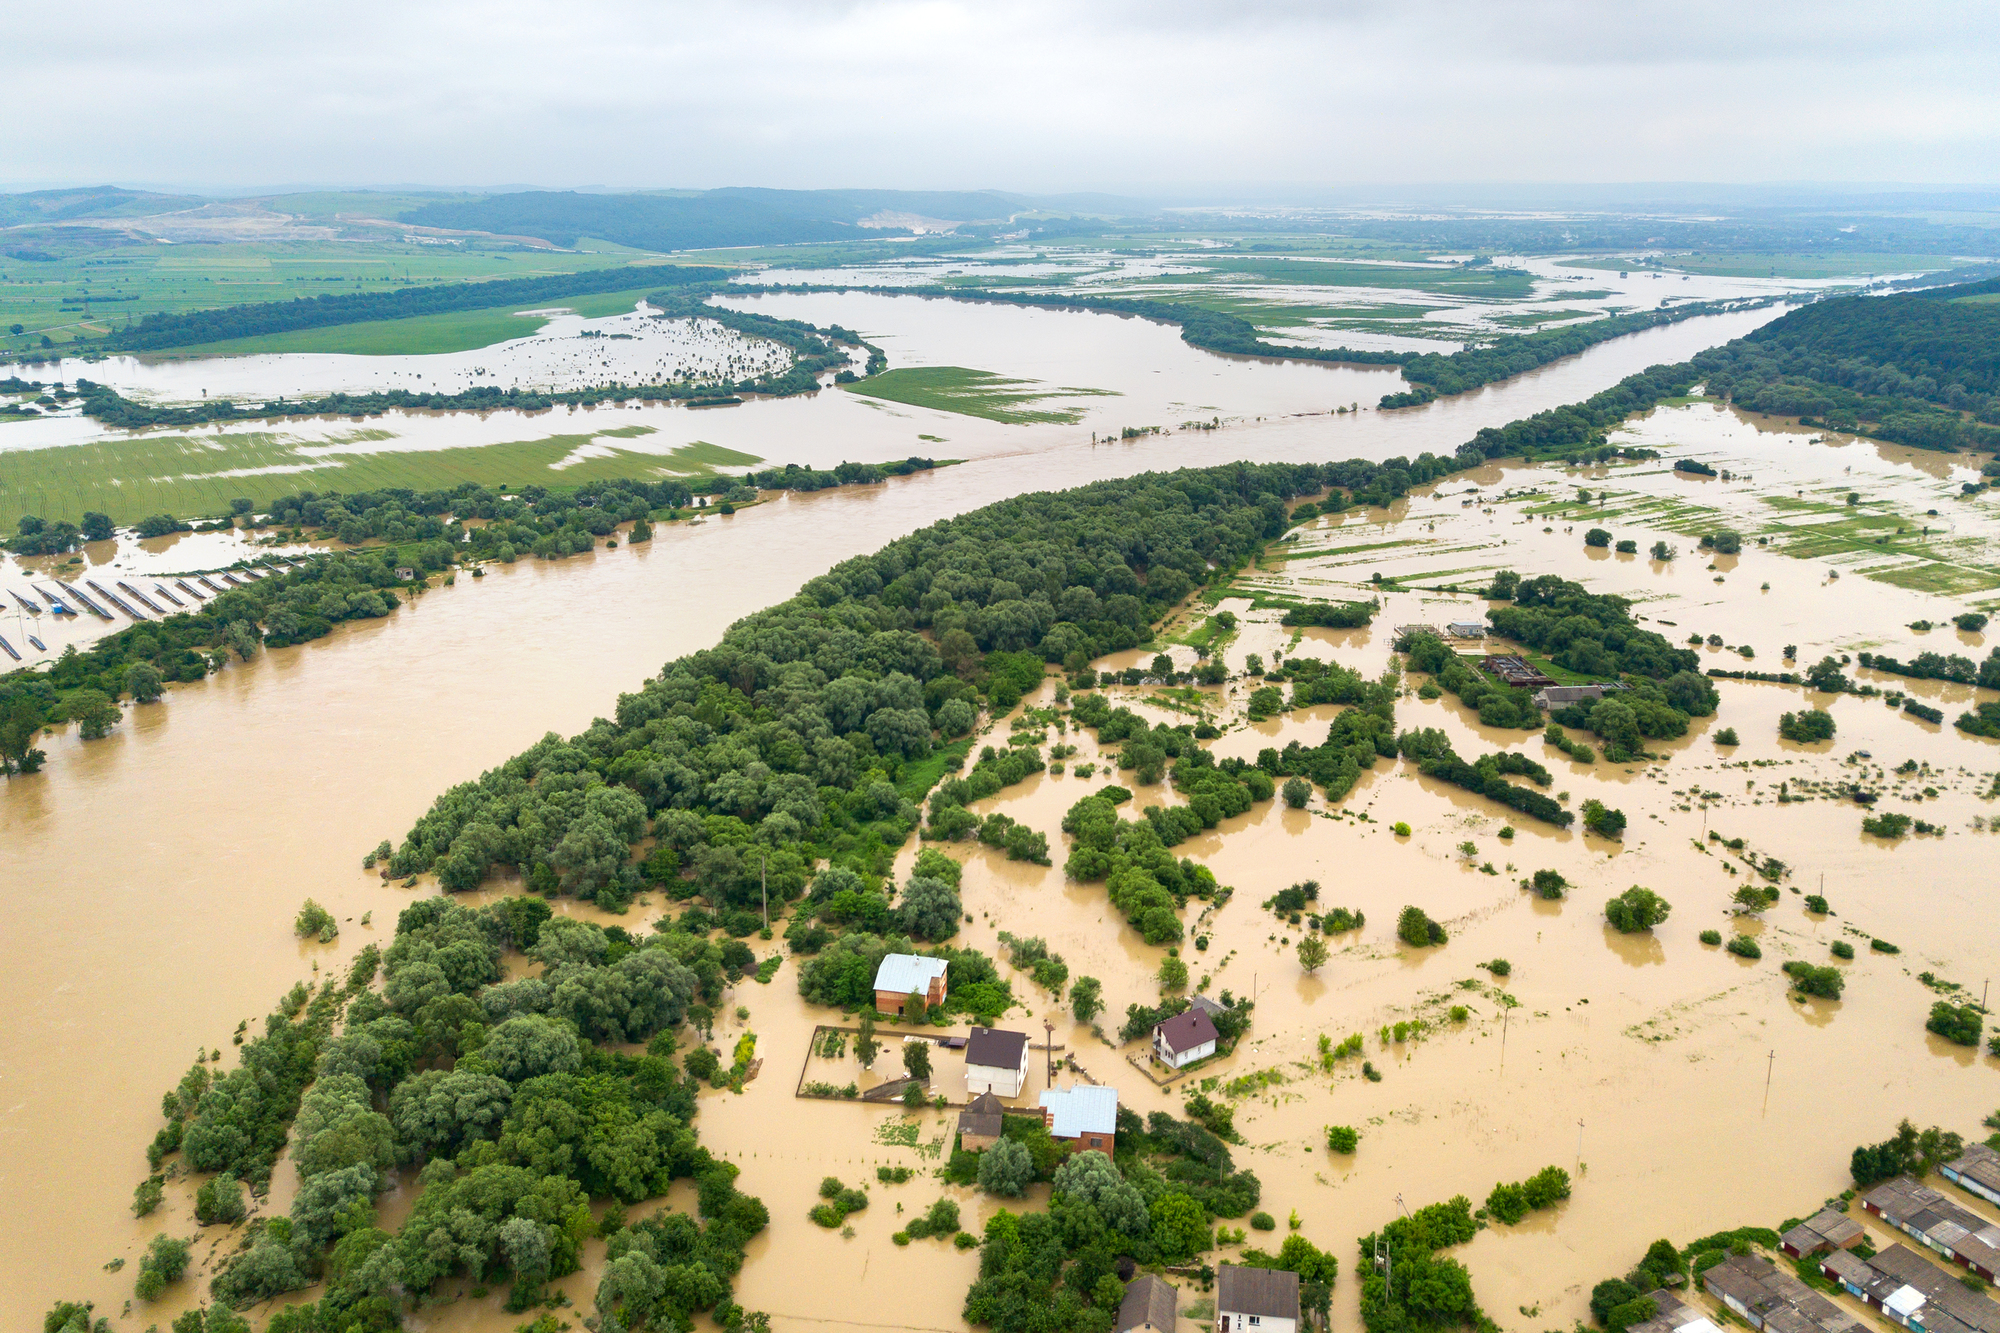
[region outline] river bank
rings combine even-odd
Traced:
[[[24,952],[0,1007],[0,1076],[13,1094],[1,1119],[0,1203],[37,1223],[3,1263],[7,1320],[28,1323],[57,1295],[89,1295],[115,1313],[130,1281],[96,1269],[181,1218],[131,1219],[125,1209],[157,1117],[156,1097],[201,1046],[265,1011],[287,986],[385,936],[408,895],[359,870],[361,851],[404,830],[437,792],[518,751],[545,731],[576,732],[663,661],[714,642],[726,625],[850,554],[1017,491],[1224,459],[1447,453],[1474,431],[1558,403],[1699,346],[1690,320],[1461,399],[1408,413],[1253,420],[1234,428],[1091,446],[1076,427],[951,451],[974,462],[891,485],[787,496],[749,524],[658,530],[653,543],[556,562],[519,564],[301,648],[282,650],[181,691],[170,709],[138,709],[119,735],[93,746],[54,736],[48,772],[0,791],[0,824],[23,895],[16,908],[23,936],[52,946]],[[1558,1162],[1574,1127],[1545,1109],[1556,1092],[1612,1138],[1589,1149],[1594,1181],[1619,1180],[1653,1201],[1661,1162],[1675,1162],[1685,1188],[1640,1220],[1648,1231],[1695,1224],[1741,1184],[1740,1164],[1712,1151],[1714,1127],[1750,1134],[1762,1123],[1731,1100],[1776,1028],[1807,1095],[1831,1070],[1868,1087],[1875,1061],[1910,1059],[1908,1000],[1846,1004],[1841,1030],[1862,1037],[1860,1063],[1787,1016],[1760,972],[1757,1009],[1717,1007],[1713,1035],[1673,1049],[1625,1037],[1625,1028],[1732,987],[1727,979],[1626,957],[1592,912],[1606,889],[1648,877],[1680,905],[1692,934],[1699,896],[1665,886],[1704,869],[1720,895],[1722,876],[1664,834],[1605,850],[1574,836],[1547,845],[1581,887],[1544,947],[1545,907],[1449,859],[1479,798],[1433,791],[1387,767],[1366,778],[1348,804],[1428,829],[1416,877],[1375,828],[1263,807],[1193,848],[1240,890],[1211,947],[1239,952],[1220,984],[1290,969],[1238,1059],[1241,1069],[1305,1056],[1316,1032],[1373,1031],[1372,1016],[1409,1003],[1411,978],[1449,984],[1481,957],[1548,947],[1552,961],[1513,983],[1527,1008],[1550,1015],[1525,1041],[1537,1078],[1488,1096],[1478,1029],[1422,1049],[1405,1078],[1337,1092],[1372,1129],[1349,1182],[1303,1149],[1327,1109],[1315,1093],[1245,1117],[1270,1204],[1295,1196],[1317,1244],[1339,1252],[1390,1212],[1390,1195],[1484,1191],[1496,1142]],[[858,1107],[794,1116],[787,1080],[768,1078],[702,1122],[705,1142],[734,1156],[777,1220],[752,1249],[740,1298],[791,1328],[844,1317],[883,1275],[921,1295],[910,1323],[951,1328],[974,1258],[888,1245],[889,1208],[868,1217],[858,1251],[802,1221],[813,1181],[876,1150]],[[984,859],[967,874],[970,942],[989,949],[991,924],[1030,915],[1078,974],[1103,975],[1115,1010],[1143,996],[1150,954],[1104,913],[1101,889]],[[1427,960],[1372,946],[1316,982],[1299,980],[1254,906],[1270,889],[1317,872],[1382,929],[1415,883],[1440,919],[1468,918],[1458,942]],[[1949,1121],[1962,1112],[1987,1061],[1932,1053],[1942,1077],[1836,1106],[1788,1104],[1799,1142],[1833,1137],[1838,1151],[1780,1166],[1723,1216],[1826,1189],[1853,1138],[1881,1136],[1885,1114]],[[1759,845],[1802,868],[1825,859],[1839,910],[1901,911],[1910,886],[1948,878],[1954,839],[1881,849],[1859,841],[1832,805],[1812,805]],[[1489,1309],[1534,1275],[1595,1278],[1625,1247],[1611,1190],[1581,1193],[1533,1256],[1483,1236],[1469,1256]],[[772,1069],[796,1068],[812,1025],[787,966],[770,987],[738,987]],[[1913,920],[1902,943],[1969,977],[1988,960],[1948,928],[1969,905],[1955,889]],[[1704,1125],[1627,1114],[1638,1091],[1690,1070],[1686,1094],[1716,1111]],[[1051,832],[1073,784],[1046,777],[991,802]],[[289,919],[308,895],[346,922],[338,945],[300,945]],[[424,1314],[430,1327],[511,1328],[491,1300]],[[1388,654],[1380,632],[1325,640],[1344,664],[1377,670]],[[1781,757],[1764,704],[1719,719],[1763,738],[1741,757]],[[1462,512],[1450,496],[1348,521],[1381,525]],[[1875,727],[1915,725],[1842,699],[1843,754],[1852,710],[1861,746]],[[1584,556],[1550,550],[1547,570],[1596,579]],[[1391,604],[1382,625],[1469,602]],[[1665,786],[1627,813],[1672,815]],[[1741,687],[1725,700],[1777,700],[1777,687]],[[1607,771],[1584,782],[1633,787],[1636,778]],[[1324,1173],[1341,1201],[1309,1202]],[[164,1305],[137,1312],[132,1328],[172,1312]],[[1605,1007],[1576,1019],[1583,995]]]

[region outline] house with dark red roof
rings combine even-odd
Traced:
[[[1209,1014],[1200,1008],[1190,1008],[1155,1025],[1152,1031],[1152,1046],[1155,1057],[1172,1068],[1180,1069],[1216,1053],[1219,1040],[1219,1034]]]

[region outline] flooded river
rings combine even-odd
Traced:
[[[1776,740],[1777,713],[1809,704],[1796,687],[1725,684],[1723,708],[1647,768],[1571,765],[1530,734],[1485,730],[1451,699],[1399,701],[1399,726],[1442,726],[1467,756],[1514,745],[1548,763],[1575,805],[1596,794],[1632,819],[1623,846],[1525,821],[1504,841],[1497,807],[1383,761],[1336,812],[1266,804],[1184,847],[1237,889],[1189,967],[1260,1004],[1251,1036],[1219,1072],[1277,1069],[1286,1079],[1240,1104],[1238,1161],[1264,1180],[1264,1205],[1343,1261],[1335,1320],[1353,1324],[1354,1238],[1410,1206],[1563,1165],[1579,1175],[1575,1198],[1556,1213],[1485,1232],[1463,1251],[1485,1309],[1509,1330],[1568,1326],[1594,1281],[1626,1269],[1650,1241],[1808,1213],[1844,1184],[1848,1149],[1908,1116],[1968,1131],[1995,1102],[1992,1060],[1925,1036],[1922,969],[1977,987],[2000,961],[1981,874],[2000,850],[1970,828],[2000,749],[1854,697],[1831,700],[1840,739],[1805,748]],[[781,461],[899,456],[919,431],[946,434],[966,465],[871,487],[797,495],[731,517],[657,528],[653,543],[554,562],[522,562],[174,691],[95,744],[54,734],[44,774],[0,784],[0,830],[17,950],[0,986],[0,1214],[18,1221],[0,1264],[0,1324],[26,1328],[58,1297],[86,1297],[134,1332],[174,1315],[176,1297],[118,1318],[148,1237],[192,1230],[183,1195],[143,1222],[128,1213],[163,1091],[201,1050],[266,1012],[287,987],[387,936],[410,894],[359,870],[362,851],[405,830],[436,794],[553,731],[576,732],[639,680],[830,565],[930,522],[1019,492],[1186,464],[1449,452],[1479,428],[1584,396],[1649,363],[1677,360],[1771,315],[1696,321],[1621,340],[1518,380],[1412,413],[1286,416],[1380,393],[1380,372],[1219,362],[1155,325],[1051,312],[982,309],[1011,339],[976,357],[892,297],[765,297],[770,313],[899,332],[902,363],[962,364],[1031,375],[1041,332],[1166,365],[1154,402],[1214,402],[1197,372],[1269,390],[1230,428],[1093,446],[1084,426],[1014,428],[826,395],[701,417],[704,438]],[[829,1326],[952,1329],[978,1257],[932,1241],[896,1248],[889,1235],[945,1191],[960,1197],[975,1232],[991,1204],[928,1179],[874,1186],[874,1165],[933,1163],[876,1135],[899,1111],[792,1100],[813,1023],[788,962],[771,985],[736,987],[767,1064],[745,1094],[704,1093],[698,1130],[773,1212],[738,1284],[738,1299],[789,1331]],[[1757,642],[1759,667],[1776,671],[1777,625],[1804,655],[1935,612],[1945,601],[1852,578],[1821,596],[1814,566],[1752,549],[1715,585],[1689,554],[1678,587],[1647,563],[1592,562],[1562,526],[1465,505],[1454,489],[1344,524],[1390,535],[1315,535],[1328,549],[1460,523],[1466,547],[1523,542],[1450,562],[1561,573],[1650,598],[1645,614]],[[966,849],[967,943],[990,951],[999,928],[1044,935],[1077,974],[1104,979],[1108,1019],[1153,996],[1158,957],[1109,912],[1101,889],[976,848]],[[1852,750],[1934,766],[1923,814],[1952,832],[1891,845],[1860,836],[1853,805],[1771,803],[1780,779],[1834,781]],[[1757,926],[1766,958],[1753,965],[1697,943],[1736,886],[1705,826],[1789,863],[1803,892],[1826,891],[1838,916],[1809,918],[1789,891]],[[1230,652],[1310,651],[1375,672],[1388,662],[1389,625],[1484,609],[1476,598],[1393,592],[1375,629],[1290,636],[1256,612]],[[1369,923],[1306,978],[1281,942],[1295,935],[1257,903],[1306,877]],[[1045,1015],[1083,1067],[1141,1112],[1179,1107],[1017,976],[1037,1041]],[[1825,959],[1825,941],[1850,924],[1903,945],[1895,959],[1860,951],[1843,1002],[1787,1000],[1780,958]],[[1089,782],[1049,775],[985,801],[1050,834]],[[1650,938],[1607,934],[1600,903],[1635,881],[1663,892],[1675,916]],[[874,1187],[851,1241],[804,1220],[826,1174]],[[1318,1036],[1359,1032],[1384,1081],[1306,1072]],[[1323,737],[1325,714],[1230,726],[1219,753]],[[419,1313],[412,1327],[498,1333],[516,1325],[494,1296]],[[1409,901],[1450,927],[1451,944],[1415,955],[1394,945],[1394,914]],[[289,922],[310,895],[344,922],[336,945],[300,944]],[[1947,481],[1866,445],[1839,456],[1912,488]],[[1369,577],[1332,554],[1283,572],[1331,588]],[[1427,1040],[1381,1048],[1375,1029],[1418,1012],[1439,1020]],[[1549,866],[1577,885],[1568,901],[1535,900],[1514,881]],[[586,1270],[560,1285],[587,1309],[604,1248],[592,1241]],[[1328,1156],[1322,1126],[1361,1128],[1356,1157]],[[1512,960],[1505,1021],[1482,961]],[[1811,448],[1795,437],[1758,435],[1743,451]],[[920,1145],[949,1132],[948,1117],[916,1116]],[[1560,477],[1491,471],[1485,490]],[[1927,699],[1964,706],[1965,687],[1917,686]],[[1473,1010],[1463,1026],[1440,1019],[1444,995]],[[1745,743],[1721,753],[1708,733],[1734,725]],[[938,1087],[955,1092],[956,1057],[940,1061]],[[1044,379],[1089,384],[1050,361]],[[1102,761],[1086,732],[1077,762]],[[281,1165],[272,1207],[293,1188]]]

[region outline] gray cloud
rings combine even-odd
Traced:
[[[1495,181],[1770,180],[1993,182],[2000,173],[2000,41],[1990,4],[1960,0],[1896,7],[1853,0],[1602,4],[1568,0],[1220,4],[1181,0],[971,4],[967,0],[759,1],[721,5],[592,0],[567,5],[359,0],[323,8],[202,0],[189,7],[90,0],[14,14],[13,104],[51,110],[44,133],[14,135],[0,159],[5,179],[256,187],[284,181],[709,187],[730,184],[1141,190],[1182,183]]]

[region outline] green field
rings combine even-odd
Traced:
[[[386,287],[468,281],[501,277],[532,277],[598,269],[633,262],[630,252],[571,254],[522,250],[503,252],[385,242],[341,242],[186,245],[130,244],[40,261],[0,257],[0,331],[21,323],[23,334],[0,336],[0,351],[38,348],[42,335],[62,344],[82,332],[94,337],[152,312],[181,312],[244,303],[382,290]]]
[[[1037,381],[1009,378],[985,371],[946,366],[895,369],[842,387],[858,395],[1013,424],[1072,424],[1083,417],[1082,407],[1038,407],[1034,404],[1076,397],[1118,396],[1114,391],[1045,385]]]
[[[1663,256],[1659,265],[1636,263],[1627,259],[1613,258],[1564,261],[1561,267],[1598,270],[1640,272],[1657,270],[1671,274],[1687,273],[1702,276],[1804,278],[1861,277],[1893,273],[1938,271],[1957,267],[1962,261],[1946,254],[1825,254],[1766,252],[1718,254],[1672,254]]]
[[[444,489],[467,481],[485,485],[562,487],[615,478],[707,475],[719,468],[747,466],[762,459],[699,441],[662,454],[620,449],[557,466],[575,450],[595,439],[629,439],[653,433],[650,427],[628,426],[606,431],[553,435],[536,440],[446,449],[327,454],[324,442],[305,443],[270,431],[207,437],[159,436],[0,453],[0,529],[12,533],[22,513],[75,522],[87,509],[107,513],[119,525],[164,512],[184,519],[226,513],[233,498],[248,498],[260,507],[283,495],[307,489],[352,492],[385,488]],[[395,437],[380,429],[356,429],[340,443],[387,441]]]
[[[1422,291],[1436,295],[1499,300],[1522,300],[1532,295],[1533,279],[1526,271],[1485,267],[1408,268],[1353,262],[1325,262],[1276,256],[1214,255],[1188,255],[1189,262],[1204,271],[1198,274],[1162,275],[1138,280],[1145,285],[1178,285],[1206,281],[1256,281],[1301,286],[1356,287]]]
[[[536,333],[549,321],[545,316],[519,314],[512,305],[485,309],[316,328],[174,349],[159,356],[163,359],[232,355],[291,353],[332,353],[362,355],[426,355],[474,350]],[[644,286],[625,291],[568,297],[537,309],[564,309],[592,318],[630,311],[653,287]]]

